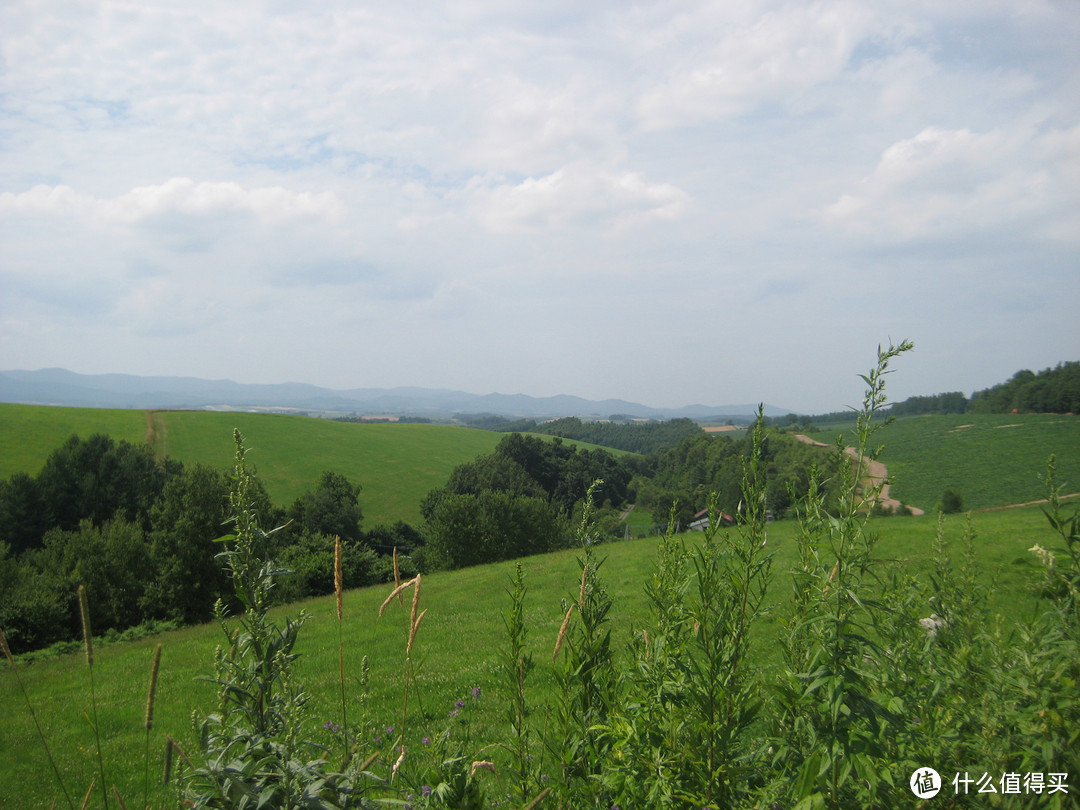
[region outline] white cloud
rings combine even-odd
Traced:
[[[173,178],[159,185],[139,187],[113,198],[99,198],[90,194],[80,193],[66,185],[52,186],[40,185],[22,193],[0,192],[0,215],[35,215],[72,216],[98,221],[106,225],[138,223],[149,218],[171,214],[198,216],[240,212],[251,214],[264,224],[273,225],[287,220],[314,217],[336,222],[344,212],[344,204],[332,193],[294,192],[281,187],[245,188],[234,182],[196,182],[189,178]]]
[[[662,183],[648,183],[639,173],[602,169],[582,164],[572,164],[540,177],[530,177],[516,184],[476,185],[472,190],[473,210],[477,218],[485,227],[497,232],[533,231],[566,227],[583,227],[606,231],[610,229],[619,230],[653,221],[673,220],[679,217],[689,203],[688,195],[673,185]]]
[[[825,407],[838,405],[824,380],[865,367],[845,338],[808,339],[838,300],[871,342],[942,320],[925,302],[927,285],[943,298],[980,283],[955,331],[983,335],[979,319],[997,323],[1018,260],[1056,297],[1031,300],[1012,324],[1013,352],[1075,344],[1075,328],[1061,311],[1076,292],[1075,254],[1080,220],[1080,16],[1072,4],[1045,0],[887,0],[608,2],[462,0],[424,5],[330,0],[317,4],[12,0],[0,4],[4,91],[0,102],[0,285],[4,291],[0,338],[14,364],[30,367],[98,362],[97,370],[240,376],[229,364],[244,361],[268,381],[293,378],[328,384],[425,384],[415,374],[434,373],[448,386],[463,374],[484,389],[516,387],[662,401],[771,399],[796,408],[804,398],[770,390],[730,392],[728,385],[789,386],[773,357],[819,348],[841,372],[802,362],[798,388],[816,386]],[[225,303],[247,349],[220,353],[219,310]],[[589,367],[595,356],[567,359],[583,346],[604,346],[604,375]],[[625,334],[633,323],[677,321],[681,328]],[[859,285],[867,277],[890,279],[867,295]],[[27,323],[39,324],[41,340],[27,339]],[[717,369],[712,382],[688,369]],[[311,356],[324,357],[317,380]]]
[[[866,35],[876,21],[864,3],[844,2],[782,5],[760,2],[702,5],[678,17],[651,37],[657,52],[652,58],[669,64],[660,82],[645,85],[636,109],[646,128],[665,129],[743,112],[755,105],[787,99],[794,93],[834,79],[843,71],[856,44]]]
[[[948,130],[930,127],[885,149],[872,173],[824,210],[824,221],[855,233],[871,234],[888,239],[905,239],[949,235],[958,236],[1012,225],[1021,236],[1054,234],[1057,238],[1080,242],[1080,184],[1076,183],[1080,154],[1080,127],[1069,131],[1035,132],[1025,128],[978,133],[966,129]]]

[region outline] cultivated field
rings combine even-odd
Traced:
[[[984,509],[1033,501],[1046,496],[1042,480],[1050,453],[1057,455],[1057,479],[1067,492],[1080,492],[1080,417],[1069,415],[970,414],[901,417],[879,432],[875,439],[885,445],[880,460],[887,466],[893,498],[928,511],[933,510],[946,489],[952,489],[962,495],[965,509]],[[831,444],[839,432],[850,438],[851,426],[826,426],[810,438]]]

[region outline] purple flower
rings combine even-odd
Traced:
[[[430,737],[428,736],[424,736],[421,741],[422,745],[426,746],[430,745]]]
[[[423,785],[421,789],[422,795],[426,797],[430,796],[432,792],[432,788],[428,785]]]
[[[387,726],[386,731],[387,735],[392,736],[394,732],[394,727],[392,726]]]
[[[479,698],[481,694],[481,687],[477,686],[472,688],[472,696],[475,698]]]
[[[455,706],[457,709],[461,709],[465,707],[465,701],[460,699],[455,702]]]
[[[449,712],[449,717],[453,718],[457,716],[460,712],[460,709],[455,708]]]

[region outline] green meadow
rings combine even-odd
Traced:
[[[366,527],[400,521],[419,523],[419,503],[430,490],[442,486],[456,466],[494,450],[504,434],[455,426],[403,423],[347,423],[303,416],[237,412],[112,410],[0,404],[0,479],[18,472],[36,475],[50,454],[74,433],[84,438],[97,432],[138,444],[150,441],[156,453],[189,464],[200,463],[230,473],[233,463],[232,429],[239,428],[249,449],[248,460],[278,506],[286,506],[315,485],[323,471],[332,470],[363,486],[360,500]],[[568,440],[567,444],[588,448],[594,445]]]
[[[1080,417],[1072,415],[1038,414],[967,414],[900,417],[879,432],[875,439],[885,445],[880,459],[888,468],[892,497],[927,511],[933,510],[946,489],[952,489],[962,496],[965,509],[983,509],[1031,502],[1045,497],[1044,476],[1049,455],[1057,455],[1057,481],[1068,493],[1080,492]],[[830,444],[840,432],[850,444],[851,426],[828,426],[811,437]]]
[[[498,761],[500,752],[483,747],[502,727],[507,696],[500,693],[499,656],[504,637],[502,614],[510,606],[506,592],[515,564],[503,563],[423,576],[419,608],[429,610],[418,634],[412,660],[422,662],[402,726],[403,662],[410,603],[392,603],[380,620],[378,612],[389,586],[345,592],[345,664],[350,685],[349,722],[363,727],[372,740],[386,738],[385,727],[406,728],[406,744],[422,746],[421,737],[437,735],[448,723],[467,723],[479,753]],[[152,782],[151,805],[161,806],[170,795],[160,786],[161,760],[166,733],[187,749],[195,748],[191,719],[192,710],[213,711],[217,701],[214,687],[198,678],[212,674],[213,647],[223,641],[220,628],[212,624],[172,632],[134,642],[96,645],[94,660],[98,709],[108,778],[134,806],[142,797],[145,733],[143,727],[144,702],[154,644],[164,644],[154,727],[150,739]],[[81,651],[20,666],[20,673],[67,784],[81,798],[97,769],[93,734],[83,714],[91,707],[87,665]],[[1054,544],[1043,513],[1036,507],[971,515],[981,581],[1006,628],[1034,614],[1038,603],[1031,586],[1040,572],[1029,549],[1035,543]],[[0,668],[0,705],[6,707],[0,737],[0,809],[46,808],[63,803],[10,667]],[[551,655],[564,608],[561,601],[575,596],[580,575],[574,550],[523,559],[527,585],[526,616],[536,668],[531,678],[532,700],[540,717],[553,691]],[[312,696],[315,721],[313,736],[332,746],[330,735],[319,727],[325,721],[340,721],[337,630],[334,598],[328,597],[280,608],[277,615],[310,614],[298,647],[302,655],[299,672]],[[634,628],[643,622],[648,611],[642,585],[655,560],[656,538],[603,545],[600,576],[615,601],[612,616],[615,648],[623,655]],[[938,522],[934,517],[876,519],[870,526],[879,537],[877,555],[886,561],[879,573],[925,580],[931,569],[930,554]],[[771,523],[767,542],[774,555],[769,598],[774,609],[757,628],[753,657],[767,672],[779,666],[777,637],[790,601],[795,521]],[[954,556],[958,556],[966,515],[946,518],[945,529]],[[370,698],[362,703],[356,681],[363,655],[371,660]],[[466,701],[459,718],[449,719],[456,700]]]

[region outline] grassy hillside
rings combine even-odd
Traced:
[[[436,735],[446,724],[455,700],[461,699],[478,750],[504,720],[505,699],[497,677],[503,633],[501,614],[509,606],[505,591],[513,565],[505,563],[424,577],[420,607],[429,609],[412,654],[423,661],[411,702],[408,736],[418,746],[420,735]],[[194,747],[190,718],[192,708],[214,709],[215,688],[194,678],[211,673],[214,646],[221,641],[220,628],[208,624],[137,642],[99,647],[94,654],[99,710],[109,777],[126,796],[141,802],[144,735],[142,723],[146,681],[155,641],[164,643],[155,727],[151,737],[152,779],[157,782],[165,733],[174,736],[186,749]],[[90,704],[86,664],[81,652],[23,667],[22,675],[67,782],[80,796],[96,773],[93,736],[81,714]],[[354,677],[365,654],[372,660],[372,697],[364,725],[373,737],[401,721],[401,666],[409,605],[393,606],[380,621],[377,609],[388,590],[385,586],[346,593],[346,666]],[[1028,508],[974,515],[982,583],[988,586],[992,609],[1008,617],[1007,622],[1024,619],[1036,605],[1029,587],[1038,570],[1028,549],[1034,542],[1053,543],[1040,510]],[[0,701],[6,716],[0,738],[0,810],[48,807],[60,799],[11,670],[0,664]],[[580,574],[573,551],[524,559],[529,592],[525,604],[535,665],[532,701],[539,706],[551,684],[551,653],[563,610],[559,600],[576,595]],[[292,616],[302,607],[311,614],[298,646],[303,655],[300,672],[313,696],[316,726],[338,718],[337,635],[332,597],[282,609]],[[647,612],[642,584],[655,559],[655,538],[608,545],[601,577],[614,597],[614,645],[622,656],[632,628]],[[769,599],[778,609],[762,622],[753,654],[765,669],[778,663],[776,638],[791,592],[789,571],[794,561],[794,521],[771,525],[768,545],[775,554]],[[873,524],[880,537],[879,556],[897,559],[905,576],[925,577],[937,521],[925,517],[882,519]],[[946,523],[948,537],[958,544],[964,517],[955,517]],[[167,794],[155,783],[151,801],[160,807]],[[355,699],[350,710],[354,719],[361,710]],[[479,699],[471,696],[475,686],[482,687]]]
[[[144,442],[147,435],[147,417],[144,411],[41,406],[0,403],[0,478],[7,478],[18,471],[34,475],[40,470],[48,455],[74,433],[84,437],[99,432],[134,443]]]
[[[926,510],[934,509],[945,489],[950,488],[962,495],[965,509],[981,509],[1036,500],[1046,496],[1041,476],[1045,475],[1047,459],[1052,452],[1058,456],[1057,480],[1071,492],[1080,491],[1080,417],[1067,415],[968,414],[901,417],[874,437],[886,446],[880,459],[888,468],[893,497]],[[830,443],[839,430],[852,435],[851,427],[830,427],[812,436],[817,440]]]
[[[322,471],[331,469],[362,485],[361,503],[366,526],[397,521],[418,522],[420,499],[431,489],[444,484],[454,466],[493,450],[502,437],[497,433],[456,427],[413,424],[360,424],[284,415],[190,411],[141,411],[65,408],[0,404],[0,477],[6,478],[16,472],[37,473],[50,453],[72,434],[104,433],[136,444],[151,440],[157,452],[190,464],[198,462],[229,472],[233,466],[232,430],[237,426],[245,436],[251,462],[264,481],[274,502],[285,506],[314,485]]]
[[[249,458],[276,503],[286,505],[315,484],[323,470],[333,470],[362,485],[361,502],[366,526],[397,521],[419,522],[419,501],[433,488],[443,485],[455,466],[494,449],[502,436],[493,432],[454,427],[417,424],[343,423],[305,417],[246,413],[155,412],[155,450],[186,463],[199,462],[232,471],[232,431],[235,426],[244,434]]]

